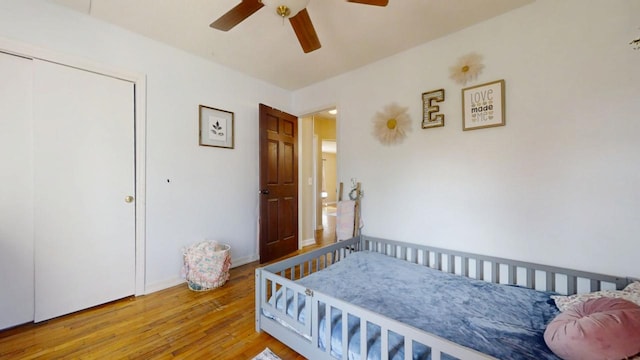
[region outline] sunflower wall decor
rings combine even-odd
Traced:
[[[402,107],[395,103],[392,103],[384,107],[383,111],[376,113],[373,119],[373,123],[374,127],[373,132],[374,136],[384,145],[400,144],[406,138],[407,133],[411,131],[411,120],[406,107]]]
[[[459,84],[464,85],[468,82],[473,80],[481,73],[484,68],[482,61],[483,57],[476,53],[472,52],[459,58],[456,64],[449,68],[450,72],[450,78]]]

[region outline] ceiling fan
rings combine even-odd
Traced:
[[[209,25],[211,27],[223,31],[228,31],[260,9],[264,6],[272,7],[277,14],[283,18],[288,18],[303,50],[306,53],[319,49],[321,45],[308,13],[306,7],[310,0],[241,0],[243,1]],[[379,6],[386,6],[389,0],[347,0],[348,2]]]

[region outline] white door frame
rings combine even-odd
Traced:
[[[135,208],[135,296],[145,294],[145,281],[146,209],[146,86],[146,74],[134,73],[101,64],[77,57],[63,54],[50,50],[32,46],[31,45],[0,37],[0,51],[10,54],[33,59],[38,59],[72,67],[128,81],[134,84],[135,94],[135,189],[136,193]]]
[[[311,205],[303,203],[302,200],[304,197],[301,190],[306,186],[306,181],[303,176],[301,176],[302,167],[299,166],[299,189],[298,193],[299,199],[299,210],[304,206],[312,206],[312,222],[315,241],[315,232],[318,230],[323,230],[323,226],[322,222],[318,227],[317,220],[317,208],[319,192],[318,186],[320,185],[318,181],[318,174],[319,172],[317,159],[320,154],[318,152],[318,137],[314,134],[312,144],[313,172],[312,178],[313,176],[312,186],[314,190],[314,194]],[[315,129],[315,120],[314,115],[325,110],[339,107],[336,105],[320,107],[315,110],[303,111],[303,115],[298,116],[298,119],[311,118],[312,125]],[[336,189],[338,185],[339,174],[338,157],[336,152]],[[336,128],[336,145],[338,141],[338,117],[337,115],[335,120]],[[304,138],[300,136],[298,143],[300,149],[301,149]],[[299,226],[299,239],[305,239],[302,235],[302,228]],[[300,218],[302,211],[298,210],[299,224],[303,221]],[[314,243],[300,243],[301,247],[313,244]],[[299,155],[298,159],[299,165],[302,160],[302,159]]]

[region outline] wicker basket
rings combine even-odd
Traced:
[[[184,260],[183,273],[186,278],[189,289],[195,291],[206,291],[214,289],[224,285],[229,278],[229,270],[231,265],[230,252],[230,246],[227,244],[222,244],[215,241],[204,241],[193,245],[183,250],[183,256]]]

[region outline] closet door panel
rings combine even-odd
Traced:
[[[134,85],[129,82],[56,64],[34,60],[34,121],[35,285],[35,322],[41,321],[135,294],[135,207],[133,202],[126,202],[125,198],[134,195]]]
[[[21,57],[0,53],[0,270],[0,329],[6,328],[34,320],[33,257],[34,237],[33,218],[33,167],[31,105],[32,61]]]

